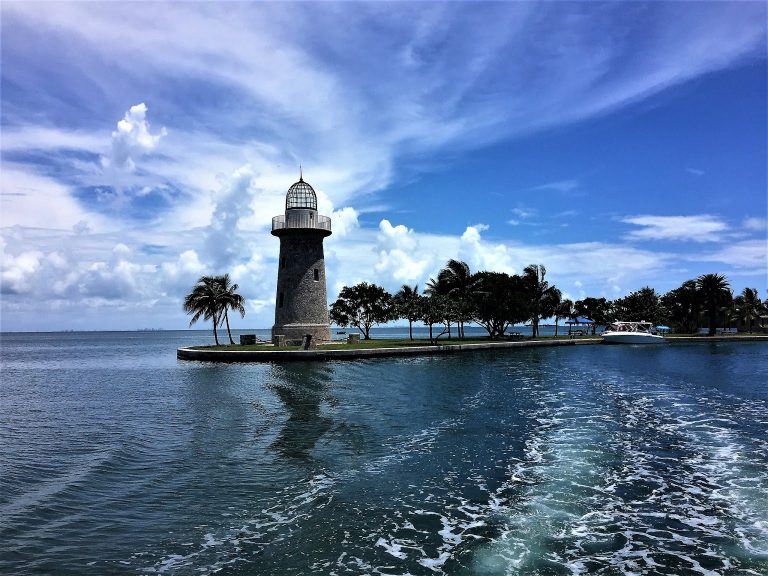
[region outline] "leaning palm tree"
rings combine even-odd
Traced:
[[[189,325],[191,326],[202,317],[205,320],[212,320],[213,324],[213,329],[216,345],[219,345],[217,330],[217,326],[220,322],[221,302],[222,289],[218,277],[208,276],[203,276],[198,279],[191,293],[186,296],[184,302],[183,306],[185,313],[193,315]]]
[[[523,279],[529,303],[529,308],[533,337],[538,336],[538,327],[540,319],[552,316],[558,299],[559,290],[548,283],[545,279],[546,269],[544,265],[536,265],[532,264],[524,268],[523,273]]]
[[[423,293],[431,298],[436,297],[445,297],[449,295],[450,287],[444,278],[443,278],[438,274],[437,279],[432,278],[427,282]],[[448,337],[450,340],[452,335],[451,330],[451,317],[445,318]],[[438,298],[442,303],[439,308],[442,310],[447,310],[449,301],[445,298]]]
[[[468,264],[462,261],[451,259],[442,270],[438,273],[438,280],[446,287],[448,295],[454,298],[458,303],[458,329],[460,338],[464,338],[464,320],[470,315],[466,312],[469,308],[469,303],[472,297],[477,291],[479,283],[478,277],[471,273]]]
[[[239,312],[242,318],[245,314],[245,298],[241,295],[237,293],[239,286],[230,282],[229,274],[214,277],[219,284],[221,293],[220,296],[220,305],[223,312],[223,321],[225,322],[230,343],[234,345],[235,343],[232,338],[228,316],[228,309]]]
[[[574,303],[569,299],[562,299],[555,308],[554,314],[555,320],[555,338],[558,334],[558,327],[559,319],[564,318],[570,319],[574,317],[575,313]]]
[[[716,334],[717,315],[718,309],[722,306],[730,302],[731,298],[730,286],[725,276],[720,274],[705,274],[698,277],[696,281],[697,289],[701,295],[701,299],[707,312],[709,324],[708,336],[712,336]]]

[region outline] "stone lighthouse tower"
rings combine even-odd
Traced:
[[[323,239],[331,234],[331,219],[318,214],[316,193],[310,185],[304,181],[303,176],[289,188],[286,197],[285,214],[272,218],[272,234],[280,239],[280,250],[275,311],[275,323],[272,329],[272,336],[284,335],[288,341],[299,340],[309,333],[315,341],[331,340],[326,291]]]

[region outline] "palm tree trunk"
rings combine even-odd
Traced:
[[[216,345],[219,346],[220,345],[217,333],[217,327],[218,319],[214,313],[213,320],[213,329],[215,341]]]
[[[714,307],[709,310],[709,327],[708,336],[714,336],[716,332],[717,315],[717,311]]]
[[[230,326],[229,324],[227,310],[225,310],[224,313],[226,324],[227,331],[231,346],[235,344],[232,338],[231,333]]]
[[[412,327],[412,320],[409,319],[409,336],[410,340],[413,340]]]
[[[556,315],[555,318],[556,321],[555,326],[555,338],[557,337],[558,333],[558,325],[559,319]]]

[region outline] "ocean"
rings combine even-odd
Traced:
[[[436,357],[374,359],[351,362],[232,365],[178,361],[176,347],[211,342],[210,331],[2,334],[0,344],[0,575],[196,574],[561,575],[763,575],[768,574],[768,346],[763,343],[731,342],[654,346],[589,346],[500,350]],[[407,328],[378,331],[380,335],[407,335]]]

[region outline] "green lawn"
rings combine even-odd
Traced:
[[[363,349],[390,348],[420,346],[429,346],[429,341],[425,339],[410,340],[406,339],[372,339],[368,340],[361,340],[359,344],[351,345],[343,341],[335,341],[329,344],[321,344],[317,349],[328,350]],[[300,350],[301,346],[287,346],[276,348],[271,345],[258,344],[254,345],[191,346],[192,349],[203,350],[238,351],[292,350]],[[492,340],[486,337],[459,339],[455,338],[449,339],[443,337],[438,340],[439,345],[454,345],[482,343],[532,340],[528,337],[520,338],[516,340],[506,339]],[[543,340],[554,339],[554,336],[543,336],[536,338]],[[568,339],[568,335],[558,335],[557,339]]]

